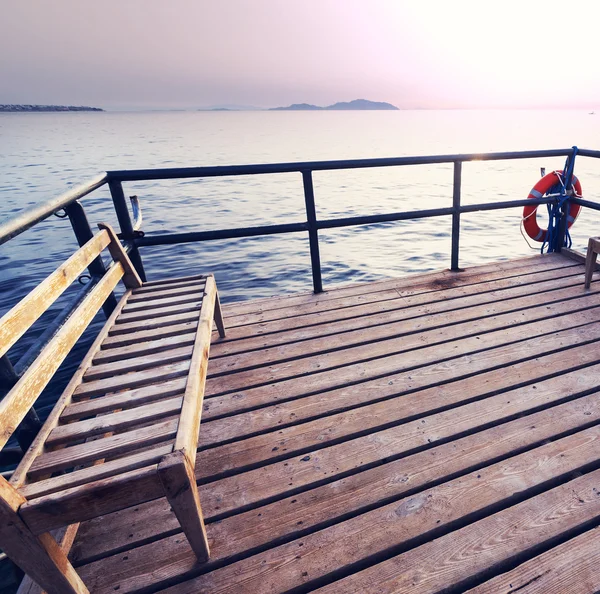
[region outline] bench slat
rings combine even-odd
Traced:
[[[194,321],[198,321],[198,312],[196,309],[195,311],[179,314],[165,316],[148,321],[141,321],[119,324],[110,329],[109,335],[114,336],[127,333],[166,327],[170,325],[179,324],[185,322]]]
[[[123,312],[128,314],[135,312],[146,311],[166,306],[186,304],[202,298],[204,285],[195,288],[188,294],[159,299],[155,299],[141,302],[136,302],[129,304],[124,308]]]
[[[103,415],[90,419],[59,426],[54,428],[46,440],[46,445],[50,447],[69,442],[75,441],[110,432],[121,431],[151,421],[176,414],[180,411],[183,401],[183,397],[178,397],[126,410]]]
[[[118,348],[158,339],[181,335],[190,332],[195,332],[197,325],[197,319],[193,319],[187,322],[149,330],[143,330],[130,333],[107,337],[102,345],[102,350],[107,351],[113,348]]]
[[[80,400],[88,397],[110,393],[165,381],[187,375],[190,365],[190,361],[186,360],[159,367],[108,378],[101,379],[80,384],[76,389],[73,395],[75,400]]]
[[[34,461],[29,470],[29,476],[33,478],[50,473],[71,468],[100,459],[108,458],[167,440],[175,436],[180,419],[176,418],[146,427],[100,439],[42,454]]]
[[[102,350],[94,357],[94,365],[109,363],[113,361],[118,361],[164,351],[168,351],[176,347],[192,346],[196,336],[195,332],[190,332],[185,334],[164,338],[160,338],[156,339],[107,350]]]
[[[64,410],[61,416],[63,422],[76,420],[80,418],[108,412],[117,409],[127,409],[178,395],[183,395],[186,383],[186,377],[177,379],[108,395],[69,404]]]
[[[165,445],[160,444],[156,447],[112,460],[99,465],[91,466],[68,473],[24,485],[19,491],[29,500],[45,495],[61,491],[120,474],[139,468],[158,463],[162,457],[173,451],[173,444],[169,443]]]
[[[92,381],[104,378],[111,378],[123,374],[149,369],[184,360],[189,359],[192,353],[192,346],[189,345],[171,349],[166,351],[139,356],[97,365],[90,367],[84,376],[83,382]]]
[[[165,492],[158,476],[156,465],[153,465],[97,481],[56,493],[37,498],[22,505],[18,512],[35,535],[51,530],[47,526],[59,527],[63,525],[94,518],[112,512],[158,498]]]

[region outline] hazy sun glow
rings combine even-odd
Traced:
[[[229,104],[272,106],[303,101],[320,104],[362,97],[388,101],[405,108],[488,107],[600,107],[600,81],[596,42],[600,11],[599,1],[511,0],[169,0],[104,0],[92,3],[79,0],[27,1],[0,0],[2,19],[0,26],[0,103],[84,103],[110,107],[194,107]]]

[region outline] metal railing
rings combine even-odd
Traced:
[[[473,161],[489,161],[554,157],[568,157],[572,164],[576,155],[600,159],[600,151],[573,148],[569,149],[427,156],[227,166],[128,170],[109,171],[55,198],[23,211],[0,223],[0,244],[4,243],[51,216],[63,211],[70,221],[79,245],[83,245],[94,235],[81,201],[88,195],[104,185],[108,185],[113,205],[120,227],[119,237],[123,240],[130,257],[141,277],[146,280],[140,249],[147,246],[263,236],[277,234],[308,233],[313,287],[315,293],[323,292],[319,239],[319,230],[450,215],[452,223],[450,269],[459,271],[460,235],[460,220],[463,213],[511,208],[535,204],[557,204],[560,195],[549,195],[535,199],[522,199],[466,205],[461,205],[462,163]],[[148,233],[141,230],[142,214],[137,196],[130,197],[133,214],[132,220],[122,184],[135,181],[164,180],[274,174],[279,173],[299,173],[302,179],[306,220],[268,225],[213,230],[172,233]],[[393,167],[429,164],[453,164],[453,184],[451,205],[447,207],[338,218],[317,218],[312,172],[324,171]],[[87,267],[92,281],[85,286],[51,323],[34,346],[28,350],[14,366],[6,356],[0,358],[0,395],[11,387],[70,315],[80,301],[106,271],[101,258],[97,258]],[[557,242],[551,249],[559,252],[564,242],[569,201],[599,211],[600,204],[571,196],[563,206]],[[28,418],[27,439],[23,439],[22,448],[31,440],[32,429],[38,421],[33,410]],[[107,315],[117,306],[115,296],[111,294],[104,304],[104,310]]]

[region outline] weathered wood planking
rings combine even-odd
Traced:
[[[387,551],[407,547],[431,540],[477,518],[477,514],[488,514],[526,498],[544,483],[566,476],[597,461],[594,451],[600,438],[600,429],[594,428],[461,477],[417,494],[391,503],[272,549],[190,581],[185,586],[172,588],[172,592],[225,591],[244,593],[283,593],[307,582],[325,578],[337,565],[350,566],[374,555],[384,555]],[[363,590],[346,589],[337,591],[379,591],[374,588]]]
[[[517,453],[529,446],[542,443],[548,437],[586,426],[581,424],[585,417],[580,410],[574,411],[573,402],[557,407],[555,415],[544,411],[481,432],[409,457],[250,510],[209,525],[208,531],[212,542],[218,543],[213,551],[213,563],[283,538],[293,540],[328,523],[335,524],[350,516],[399,499],[405,495],[444,479],[450,479],[493,460]],[[98,585],[108,575],[119,578],[125,575],[129,583],[141,587],[152,582],[152,567],[161,566],[169,577],[184,576],[194,571],[195,559],[179,535],[167,536],[146,545],[145,540],[177,529],[178,524],[166,506],[157,501],[140,508],[121,511],[105,518],[103,522],[94,521],[85,526],[74,557],[79,562],[100,555],[107,555],[125,541],[138,546],[129,552],[127,562],[123,562],[122,555],[91,564],[82,570],[87,580]],[[205,496],[210,489],[208,485],[202,489],[206,517],[211,518],[220,513],[219,501]],[[588,436],[594,442],[598,430],[592,427]]]
[[[541,308],[551,315],[558,310],[575,311],[598,305],[600,301],[600,297],[597,292],[590,300],[581,299],[581,286],[580,281],[576,286],[563,290],[554,291],[542,301],[538,294],[516,299],[478,306],[474,304],[469,307],[456,311],[425,315],[415,318],[397,321],[389,321],[385,324],[363,328],[271,347],[265,347],[259,351],[236,353],[213,360],[211,367],[211,375],[230,373],[232,369],[238,371],[334,351],[401,337],[417,333],[421,336],[430,336],[423,333],[425,329],[430,333],[435,329],[447,328],[450,333],[451,327],[456,326],[463,336],[468,336],[467,332],[476,333],[483,327],[487,330],[486,318],[516,313],[515,323],[521,323],[525,320],[535,320],[540,314],[536,308]],[[427,340],[427,344],[435,344],[435,339]],[[447,340],[447,332],[442,338]],[[500,324],[504,324],[501,318]]]
[[[561,287],[572,286],[581,278],[582,268],[573,267],[567,270],[547,271],[533,273],[524,278],[520,276],[503,279],[495,279],[482,283],[454,287],[433,292],[414,294],[410,291],[397,290],[393,298],[374,304],[362,304],[344,308],[330,310],[325,312],[291,317],[273,321],[231,328],[228,333],[228,339],[217,347],[217,354],[236,348],[238,341],[241,345],[254,343],[271,345],[287,342],[292,342],[294,337],[300,339],[318,336],[320,332],[326,333],[337,327],[353,329],[369,326],[380,317],[382,322],[403,319],[436,312],[457,309],[469,305],[471,300],[475,300],[475,304],[488,303],[534,293],[544,293]],[[288,335],[293,339],[287,340]],[[268,334],[269,338],[262,338]]]
[[[456,376],[448,383],[415,391],[415,384],[411,384],[412,391],[402,390],[405,386],[400,377],[398,381],[377,382],[359,390],[346,389],[329,392],[326,399],[317,395],[204,423],[198,446],[204,448],[222,443],[241,439],[277,428],[278,440],[299,432],[306,434],[313,432],[319,435],[321,443],[335,440],[341,435],[349,435],[368,431],[479,399],[487,394],[507,390],[520,385],[535,382],[557,373],[565,373],[600,361],[600,353],[586,344],[561,352],[544,355],[534,351],[536,357],[511,365],[510,373],[503,367],[488,370],[482,367],[478,374],[465,377],[459,382]],[[290,428],[301,424],[303,428],[295,430]],[[600,342],[593,345],[600,348]]]
[[[577,309],[572,313],[560,304],[532,307],[526,310],[503,314],[447,327],[433,329],[372,343],[352,346],[347,349],[314,354],[298,359],[287,359],[272,363],[268,360],[260,368],[243,368],[237,372],[233,366],[230,371],[208,387],[207,394],[212,396],[242,390],[247,392],[249,388],[263,386],[277,386],[273,382],[296,378],[298,383],[306,385],[305,376],[312,375],[311,385],[316,389],[325,389],[327,384],[339,385],[338,374],[347,372],[349,361],[354,366],[374,360],[391,359],[394,355],[406,370],[430,359],[439,361],[451,357],[460,347],[460,352],[467,353],[489,348],[506,336],[510,337],[504,342],[522,340],[529,336],[594,322],[600,319],[600,292],[577,299],[577,305],[572,304],[569,309]],[[322,382],[323,377],[330,381]],[[333,369],[334,373],[325,373]]]
[[[311,318],[314,323],[308,325],[296,327],[294,323],[295,318],[288,320],[267,323],[256,326],[234,328],[229,331],[227,340],[214,343],[213,358],[260,349],[264,347],[290,343],[405,320],[487,304],[491,307],[500,302],[536,294],[541,300],[558,301],[554,297],[559,290],[574,287],[581,287],[581,274],[566,276],[558,271],[553,279],[548,273],[541,273],[539,282],[526,284],[511,282],[511,286],[500,289],[507,281],[492,281],[486,284],[486,292],[476,285],[450,289],[435,299],[430,294],[402,297],[386,302],[386,306],[375,309],[368,305],[358,307],[352,310],[358,315],[349,316],[342,310],[336,317],[336,310],[332,310],[326,319],[322,316]]]
[[[270,310],[301,306],[311,307],[316,304],[348,298],[359,299],[369,299],[381,292],[407,288],[424,287],[447,287],[453,285],[468,284],[473,276],[490,275],[498,278],[522,275],[532,272],[572,267],[576,263],[558,254],[546,254],[540,257],[539,255],[474,267],[459,273],[446,270],[422,274],[411,274],[398,278],[352,285],[332,289],[320,294],[308,293],[296,296],[270,297],[243,302],[228,304],[225,316],[228,327],[234,327],[234,318],[248,314],[258,314]],[[334,308],[340,303],[333,303]]]
[[[380,358],[359,363],[350,360],[350,364],[311,375],[309,383],[305,375],[279,380],[278,376],[288,372],[289,366],[271,370],[271,375],[264,375],[270,383],[208,398],[205,405],[206,418],[215,418],[288,401],[345,387],[351,390],[359,390],[358,385],[371,380],[404,381],[408,389],[435,384],[439,379],[444,380],[456,370],[456,376],[469,374],[469,368],[476,372],[472,363],[482,362],[497,355],[512,352],[512,361],[516,363],[523,359],[520,352],[532,345],[541,352],[550,352],[571,344],[579,344],[597,339],[598,319],[600,312],[590,311],[539,322],[530,326],[496,330],[495,332]],[[219,393],[224,378],[216,378],[213,382],[208,382],[206,391]],[[466,370],[460,375],[460,369]]]
[[[466,585],[486,569],[525,553],[534,546],[547,542],[575,530],[581,530],[592,524],[600,512],[600,499],[597,492],[600,479],[600,471],[596,471],[566,483],[523,502],[485,518],[474,524],[453,532],[405,553],[319,589],[319,594],[345,593],[359,591],[367,593],[387,594],[394,592],[419,593]]]
[[[587,594],[600,591],[600,527],[596,527],[536,557],[512,570],[469,590],[467,594],[491,594],[519,592],[519,594]]]
[[[210,365],[196,467],[211,559],[199,566],[164,497],[84,523],[73,552],[82,576],[98,592],[152,591],[173,584],[172,591],[275,592],[339,587],[338,591],[378,592],[388,586],[376,571],[381,567],[404,588],[416,575],[430,577],[430,568],[450,550],[455,536],[470,544],[495,517],[521,512],[507,521],[505,527],[523,522],[531,541],[495,547],[492,558],[460,560],[446,584],[441,576],[431,589],[470,587],[492,577],[516,549],[525,565],[541,544],[587,530],[596,522],[597,510],[581,515],[571,506],[563,507],[571,488],[598,475],[597,440],[600,436],[600,310],[597,295],[583,292],[582,267],[559,255],[473,270],[462,282],[444,275],[404,285],[377,285],[372,302],[367,287],[327,296],[284,298],[239,306],[238,323],[244,315],[247,325],[234,327],[230,333],[279,328],[258,338],[237,338],[212,343],[212,354],[223,351]],[[399,322],[395,337],[360,338],[371,328],[358,316],[340,314],[341,309],[359,309],[380,328]],[[539,522],[528,523],[538,506],[550,509],[551,536]],[[315,341],[315,351],[307,356],[293,350]],[[40,497],[37,512],[49,513],[51,500]],[[438,542],[448,542],[438,552],[419,553]],[[343,335],[355,332],[358,344],[340,342]],[[398,297],[380,301],[381,294],[392,289]],[[381,347],[398,343],[392,355]],[[216,362],[228,360],[236,363],[229,369]],[[378,313],[378,306],[388,303],[390,310]],[[518,314],[531,316],[526,324],[519,321]],[[323,312],[308,313],[315,303]],[[321,324],[320,315],[336,316]],[[276,319],[261,324],[263,314]],[[571,481],[572,472],[585,474]],[[119,396],[110,393],[95,400]]]

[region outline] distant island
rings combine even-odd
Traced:
[[[270,111],[286,111],[290,110],[297,111],[324,110],[398,110],[398,108],[390,103],[382,102],[376,102],[363,99],[358,99],[348,102],[338,102],[332,105],[323,107],[305,103],[295,104],[285,107],[281,107],[271,108]]]
[[[0,104],[0,112],[73,112],[71,111],[79,112],[103,112],[104,110],[96,107],[80,106],[41,105],[13,104],[6,104],[4,105]]]

